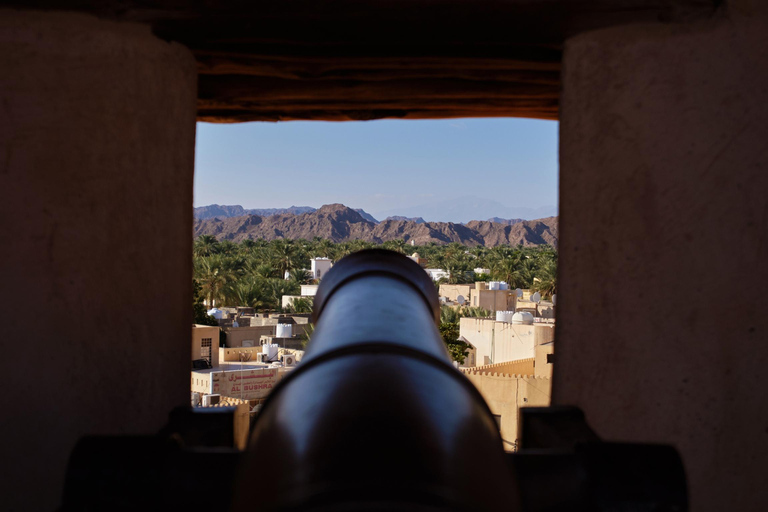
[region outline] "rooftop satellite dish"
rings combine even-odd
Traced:
[[[458,303],[462,305],[466,302],[466,300],[462,295],[458,295],[456,300],[457,300]]]
[[[556,304],[556,294],[553,294],[551,300],[553,306],[557,305]]]
[[[539,303],[541,302],[541,295],[539,292],[535,292],[531,297],[531,301],[538,304]]]
[[[523,295],[523,293],[522,289],[518,288],[515,291],[516,294],[519,299],[522,299]]]

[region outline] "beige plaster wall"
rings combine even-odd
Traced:
[[[254,326],[249,327],[227,328],[225,329],[226,339],[226,346],[229,348],[243,347],[243,340],[253,340],[254,346],[258,346],[261,336],[268,335],[275,335],[277,323],[272,325]]]
[[[226,348],[222,347],[218,349],[219,353],[219,362],[238,362],[242,360],[245,361],[256,361],[256,354],[261,353],[262,349],[260,345],[252,347],[248,347]]]
[[[558,314],[558,359],[554,369],[555,403],[580,405],[599,434],[608,439],[672,443],[681,450],[687,470],[693,511],[768,510],[765,470],[768,457],[768,322],[764,302],[768,271],[768,44],[768,18],[731,17],[732,9],[720,13],[719,19],[691,26],[633,26],[588,33],[567,41],[564,63],[560,155],[560,270]],[[657,289],[684,295],[671,306],[653,296]],[[713,301],[711,291],[722,288],[740,299],[732,302]],[[757,2],[730,2],[747,8]]]
[[[46,321],[32,322],[23,316],[9,316],[2,324],[3,355],[15,364],[3,368],[7,379],[24,383],[24,395],[38,398],[5,410],[0,424],[2,472],[0,486],[4,511],[55,511],[60,501],[66,462],[76,440],[86,434],[156,433],[174,406],[189,404],[188,376],[190,355],[192,190],[196,104],[196,69],[191,54],[183,47],[154,38],[147,26],[113,23],[82,15],[0,10],[0,227],[3,249],[0,254],[2,310],[9,311],[19,304],[34,304],[46,313]],[[149,304],[163,305],[163,315],[147,314]]]
[[[519,440],[518,431],[519,408],[529,406],[546,406],[550,404],[551,386],[552,381],[548,378],[539,378],[532,376],[522,376],[497,373],[473,372],[465,372],[466,377],[475,385],[489,406],[493,414],[501,416],[500,430],[505,451],[515,451]]]
[[[517,360],[480,366],[469,369],[463,369],[464,372],[481,373],[496,373],[520,375],[534,375],[535,369],[535,358],[530,358],[528,359]]]
[[[482,290],[472,289],[470,292],[470,305],[474,307],[481,307],[491,312],[500,311],[512,311],[516,308],[517,298],[513,291],[505,290]]]
[[[217,367],[220,359],[219,338],[220,328],[212,326],[197,325],[193,325],[191,336],[191,359],[194,360],[203,358],[202,349],[202,345],[203,339],[211,339],[211,363],[212,367]]]
[[[455,301],[459,295],[463,296],[466,301],[469,302],[471,292],[475,287],[475,283],[470,284],[441,284],[439,287],[439,295],[442,297],[447,297],[450,301]]]
[[[537,344],[546,343],[554,339],[554,331],[553,324],[544,324],[522,325],[500,322],[490,319],[460,318],[460,335],[464,337],[476,348],[476,366],[530,358],[535,358],[535,348]]]
[[[548,343],[539,344],[535,347],[534,370],[534,375],[538,377],[546,377],[551,378],[553,374],[553,369],[554,363],[549,361],[549,356],[554,354],[554,342],[546,342]]]

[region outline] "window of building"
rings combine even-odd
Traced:
[[[209,364],[211,363],[212,345],[212,338],[203,338],[201,344],[201,358],[206,359]]]

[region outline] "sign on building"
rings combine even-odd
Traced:
[[[212,373],[211,392],[217,394],[244,399],[250,399],[265,398],[276,384],[279,380],[279,372],[277,368],[262,368],[258,369],[241,370]]]

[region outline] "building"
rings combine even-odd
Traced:
[[[294,295],[283,295],[281,299],[281,307],[285,309],[292,305],[296,299],[313,299],[317,291],[319,285],[301,285],[301,295],[298,296]]]
[[[462,372],[478,390],[488,405],[498,425],[505,451],[516,451],[519,443],[519,411],[521,407],[541,407],[551,405],[551,384],[552,364],[545,361],[541,368],[539,358],[531,358],[486,365],[475,368],[463,368]]]
[[[219,358],[219,347],[220,329],[219,327],[194,324],[192,327],[191,339],[192,343],[191,357],[192,361],[204,359],[210,367],[214,367],[218,366]]]
[[[469,284],[441,284],[439,287],[439,296],[447,298],[449,301],[469,304],[471,291],[475,288],[475,283]],[[463,299],[462,301],[458,300],[459,296]]]
[[[425,268],[425,270],[433,281],[437,281],[444,278],[447,279],[450,277],[450,274],[446,271],[442,269],[435,269]]]
[[[420,256],[418,252],[414,252],[412,255],[408,256],[408,258],[420,265],[422,268],[426,268],[427,263],[427,259]],[[412,241],[411,240],[413,246],[413,239]]]
[[[480,307],[492,312],[501,311],[514,311],[517,306],[517,296],[513,290],[505,289],[490,289],[489,283],[483,282],[477,282],[474,287],[470,290],[469,305],[473,307]]]
[[[300,286],[300,290],[301,297],[315,297],[319,285],[315,284],[303,284]]]
[[[475,364],[482,365],[506,362],[516,360],[534,358],[536,354],[536,347],[554,341],[554,323],[534,323],[531,316],[531,324],[516,323],[486,319],[465,317],[460,319],[460,334],[474,349]]]
[[[333,263],[329,258],[321,257],[316,258],[311,258],[311,268],[310,272],[312,276],[312,279],[321,280],[327,273],[332,267]]]
[[[287,369],[269,365],[253,366],[229,369],[215,368],[191,372],[191,391],[203,394],[214,394],[246,400],[265,398],[281,378]]]

